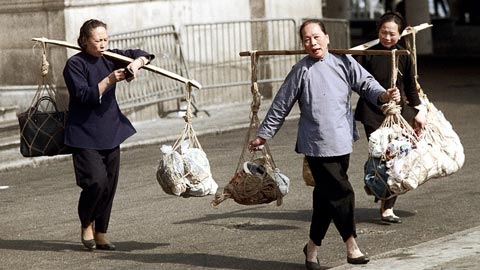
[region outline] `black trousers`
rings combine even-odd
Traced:
[[[315,186],[313,192],[313,211],[309,237],[319,247],[325,236],[332,219],[344,242],[348,240],[351,236],[357,237],[354,216],[354,203],[355,199],[353,189],[348,179],[347,171],[349,166],[349,154],[336,157],[306,157],[315,182]]]
[[[80,196],[78,207],[78,214],[83,228],[86,228],[89,224],[93,222],[95,227],[95,232],[106,233],[108,228],[113,201],[115,194],[118,181],[120,160],[120,147],[113,148],[115,149],[107,150],[74,149],[72,154],[77,185],[82,189]]]

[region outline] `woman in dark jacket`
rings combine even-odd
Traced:
[[[419,106],[421,104],[416,86],[415,76],[411,58],[407,55],[399,56],[396,86],[400,91],[402,98],[400,105],[402,106],[402,116],[415,128],[423,128],[426,122],[426,111]],[[399,13],[395,12],[387,12],[380,19],[377,30],[378,36],[380,43],[370,48],[373,50],[391,50],[396,49],[401,50],[405,49],[398,43],[405,26],[405,21]],[[378,82],[385,88],[390,88],[392,73],[391,58],[379,55],[364,55],[357,59],[362,66],[373,75]],[[357,104],[355,115],[355,119],[362,122],[364,126],[367,138],[377,129],[379,128],[385,118],[385,116],[379,108],[367,102],[361,97]],[[382,220],[387,222],[396,223],[401,223],[401,219],[393,213],[393,207],[396,201],[397,197],[386,200],[382,200],[380,210]]]
[[[103,55],[108,46],[107,24],[94,19],[85,22],[81,28],[78,43],[82,50],[77,54],[69,58],[63,71],[64,79],[70,95],[69,104],[69,116],[65,131],[65,144],[73,149],[73,162],[77,185],[82,189],[78,206],[78,213],[81,224],[81,240],[86,249],[92,249],[114,250],[115,246],[105,238],[109,222],[114,197],[118,181],[120,158],[120,144],[136,132],[129,120],[123,115],[118,106],[115,93],[116,83],[124,80],[131,81],[140,68],[155,57],[141,50],[110,50],[114,52],[135,59],[131,64],[125,63]],[[128,69],[132,74],[126,73]]]

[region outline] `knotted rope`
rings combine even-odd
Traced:
[[[248,151],[249,143],[256,136],[256,132],[259,126],[258,112],[260,107],[261,99],[257,81],[257,68],[258,56],[256,51],[251,51],[251,87],[252,99],[250,117],[250,124],[244,140],[243,148],[233,177],[225,187],[223,193],[217,193],[211,203],[211,207],[215,207],[225,200],[231,198],[239,204],[250,205],[268,203],[276,200],[277,205],[281,205],[283,196],[274,179],[276,173],[276,167],[271,157],[269,148],[266,142],[261,150],[262,156],[255,159],[256,151],[250,153],[248,161],[255,163],[259,166],[265,167],[265,174],[262,176],[246,173],[243,169],[243,165],[245,162],[245,156]]]
[[[417,32],[414,27],[409,26],[405,29],[411,31],[411,37],[407,38],[407,40],[406,44],[407,48],[411,53],[412,65],[413,65],[416,88],[418,92],[421,97],[426,97],[426,95],[420,85],[418,80],[419,76],[418,75],[417,60],[416,39],[416,34]]]
[[[257,70],[258,62],[258,57],[256,51],[251,51],[251,89],[252,99],[250,117],[250,123],[249,128],[245,137],[244,142],[243,149],[237,165],[236,171],[242,170],[242,166],[245,161],[245,154],[250,151],[248,149],[249,143],[254,137],[259,126],[260,122],[258,116],[259,109],[261,104],[261,96],[258,87],[257,77],[258,69]],[[270,165],[272,168],[276,168],[273,160],[271,157],[269,148],[266,142],[261,151],[263,156],[266,160],[266,164]],[[250,154],[249,160],[252,161],[255,157],[255,151]]]
[[[418,142],[419,139],[415,132],[409,123],[405,120],[401,114],[402,108],[392,100],[382,106],[382,111],[386,116],[380,127],[392,127],[393,125],[397,125],[402,128],[406,137],[411,140],[412,143]],[[397,49],[393,49],[391,55],[391,88],[395,87],[396,85],[398,70],[398,57],[396,54]]]
[[[50,65],[47,59],[47,54],[46,43],[38,41],[34,44],[33,49],[40,43],[42,47],[42,59],[40,71],[41,75],[41,78],[39,83],[35,94],[30,107],[33,107],[37,102],[39,100],[44,96],[48,96],[52,102],[55,108],[52,108],[57,110],[56,107],[56,91],[50,84],[48,76],[49,70]],[[44,110],[53,110],[50,108],[44,108]]]
[[[192,85],[189,80],[185,85],[185,89],[186,111],[183,117],[185,121],[185,125],[181,135],[176,141],[173,146],[173,150],[177,150],[181,145],[183,141],[188,139],[190,148],[197,148],[203,151],[195,132],[193,128],[191,120],[193,116],[192,105],[193,96],[192,95]]]

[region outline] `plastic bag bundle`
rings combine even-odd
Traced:
[[[449,175],[459,170],[463,165],[465,160],[464,149],[459,137],[448,120],[445,117],[442,112],[433,105],[424,94],[421,97],[422,104],[424,104],[427,109],[427,116],[428,122],[424,132],[423,131],[422,137],[431,144],[437,146],[440,150],[442,168],[444,175]]]
[[[158,183],[167,194],[186,197],[191,196],[203,196],[217,193],[218,186],[212,177],[208,159],[199,142],[193,129],[191,122],[191,109],[192,105],[191,86],[188,82],[186,85],[186,96],[187,106],[186,113],[184,117],[186,123],[183,131],[172,147],[165,145],[161,146],[161,159],[158,166],[156,175]]]
[[[214,200],[210,204],[215,207],[225,200],[231,198],[236,202],[243,205],[267,204],[273,201],[277,201],[277,205],[281,205],[283,196],[287,194],[289,190],[290,181],[288,177],[281,173],[278,168],[273,169],[271,165],[267,162],[265,158],[260,158],[250,162],[244,162],[241,170],[238,170],[234,176],[225,187],[223,193],[217,193]]]
[[[203,196],[213,194],[217,191],[218,186],[212,177],[210,170],[210,166],[206,154],[202,149],[189,147],[189,141],[185,140],[181,145],[180,152],[176,151],[173,147],[165,145],[161,146],[162,157],[157,170],[157,181],[165,192],[172,195],[181,196]]]
[[[412,131],[407,127],[396,124],[381,127],[371,134],[369,144],[369,159],[365,165],[365,183],[377,198],[384,199],[407,192],[416,188],[432,178],[445,175],[442,164],[442,153],[437,145],[428,143],[426,140],[413,136]]]

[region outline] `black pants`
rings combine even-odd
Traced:
[[[348,179],[347,171],[349,166],[349,160],[350,154],[342,156],[334,157],[306,157],[315,182],[315,186],[313,192],[313,212],[310,230],[310,239],[319,247],[325,236],[332,219],[344,242],[352,236],[356,237],[356,230],[354,218],[354,191]]]
[[[118,146],[115,149],[107,150],[73,149],[73,162],[77,185],[82,188],[78,206],[78,214],[83,228],[87,228],[90,223],[94,222],[95,232],[106,233],[107,231],[114,197],[118,181],[120,158],[120,150]]]
[[[392,209],[394,206],[397,199],[397,196],[395,196],[391,198],[386,200],[382,200],[384,201],[383,210],[390,209]],[[367,125],[364,125],[365,133],[366,131],[367,140],[369,140],[370,136],[374,131],[378,129]],[[378,201],[378,197],[375,201],[376,202]]]

